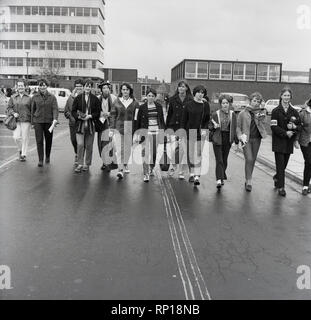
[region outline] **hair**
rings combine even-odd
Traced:
[[[232,104],[233,100],[233,97],[229,95],[225,94],[222,94],[220,95],[218,100],[220,105],[222,104],[223,100],[227,99],[226,100],[230,103],[228,104]]]
[[[22,82],[23,82],[25,87],[29,84],[28,83],[26,79],[20,78],[22,79],[18,79],[16,82],[16,84]]]
[[[84,82],[84,86],[89,85],[91,85],[92,88],[94,83],[90,78],[86,79]]]
[[[206,95],[207,97],[207,91],[205,87],[201,85],[196,86],[193,90],[193,96],[195,96],[197,92],[202,92],[205,98]]]
[[[286,92],[289,92],[290,93],[290,97],[292,100],[293,96],[292,91],[290,88],[291,87],[284,87],[281,91],[279,97],[279,101],[281,104],[282,98],[281,99],[282,95]]]
[[[126,87],[130,92],[129,96],[132,98],[134,98],[134,91],[130,84],[125,82],[121,84],[120,89],[119,97],[122,97],[122,90],[123,86],[127,86]]]
[[[178,88],[183,85],[185,85],[186,89],[186,97],[192,97],[191,89],[190,88],[186,81],[183,80],[179,82],[176,89],[174,96],[178,96],[179,94]]]
[[[157,94],[156,90],[152,88],[148,88],[146,92],[146,96],[147,95],[150,93],[152,93],[156,98]]]
[[[252,93],[249,97],[250,101],[251,101],[255,98],[257,98],[260,102],[260,104],[263,100],[263,96],[258,92],[256,92]]]
[[[41,83],[45,83],[46,86],[49,86],[49,83],[46,79],[42,78],[43,79],[39,79],[38,82],[39,87]]]
[[[82,84],[80,85],[84,86],[84,83],[83,79],[79,78],[80,79],[76,79],[74,82],[74,86],[78,85],[76,84]]]

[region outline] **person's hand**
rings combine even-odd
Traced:
[[[286,133],[288,137],[289,138],[293,138],[291,137],[295,134],[291,131],[287,131]]]
[[[109,138],[112,138],[114,134],[114,132],[113,131],[109,131]]]
[[[205,129],[201,130],[201,134],[204,139],[207,135],[207,130],[203,130]]]
[[[214,127],[215,129],[220,128],[220,124],[219,124],[215,122],[213,122]]]
[[[248,143],[247,142],[247,135],[246,134],[242,134],[240,138],[240,141],[244,144]]]
[[[15,112],[14,114],[13,112],[13,116],[16,118],[20,117],[19,116],[19,114]]]
[[[288,123],[287,126],[288,129],[291,130],[293,129],[293,123]]]
[[[33,128],[35,127],[32,123],[31,128],[31,129],[35,129]]]
[[[82,119],[86,121],[92,118],[92,116],[90,115],[86,115],[84,119]]]
[[[300,147],[299,142],[296,140],[294,143],[294,147],[297,149],[301,148]]]
[[[133,139],[133,143],[135,144],[139,144],[140,140],[140,136],[138,135],[134,135]]]

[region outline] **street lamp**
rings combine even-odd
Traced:
[[[29,51],[26,51],[26,56],[27,54],[26,61],[27,75],[27,81],[29,77],[28,74],[28,59]]]

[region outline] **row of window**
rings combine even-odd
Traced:
[[[235,63],[207,62],[201,62],[187,61],[185,67],[185,78],[190,79],[200,79],[223,80],[234,80],[255,81],[256,79],[259,81],[267,81],[276,82],[280,81],[280,76],[281,70],[280,65],[266,64],[239,63]]]
[[[86,34],[97,34],[98,25],[91,25],[73,24],[67,25],[69,24],[41,24],[33,23],[35,24],[25,23],[11,23],[9,24],[3,24],[2,27],[3,27],[2,31],[7,32],[33,32],[38,33],[36,32],[47,33],[45,32],[52,33],[65,33]]]
[[[24,40],[26,41],[20,40],[2,40],[0,43],[0,49],[14,49],[37,50],[47,50],[80,51],[97,51],[97,42],[77,42],[55,41],[50,41]]]
[[[50,6],[46,7],[42,6],[10,6],[10,13],[13,15],[37,15],[60,16],[78,16],[97,17],[98,15],[98,8],[93,8],[71,7],[56,7]]]
[[[74,68],[92,69],[96,69],[97,65],[97,60],[75,59],[56,59],[48,58],[50,59],[44,58],[28,58],[28,67],[43,67],[66,68],[66,61],[68,61],[67,67]],[[0,66],[5,67],[9,66],[10,67],[27,67],[27,58],[19,58],[11,57],[9,58],[0,58]]]

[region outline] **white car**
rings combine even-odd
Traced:
[[[279,99],[271,99],[267,100],[265,104],[265,108],[267,112],[268,116],[269,115],[271,114],[273,109],[277,107],[279,104]]]

